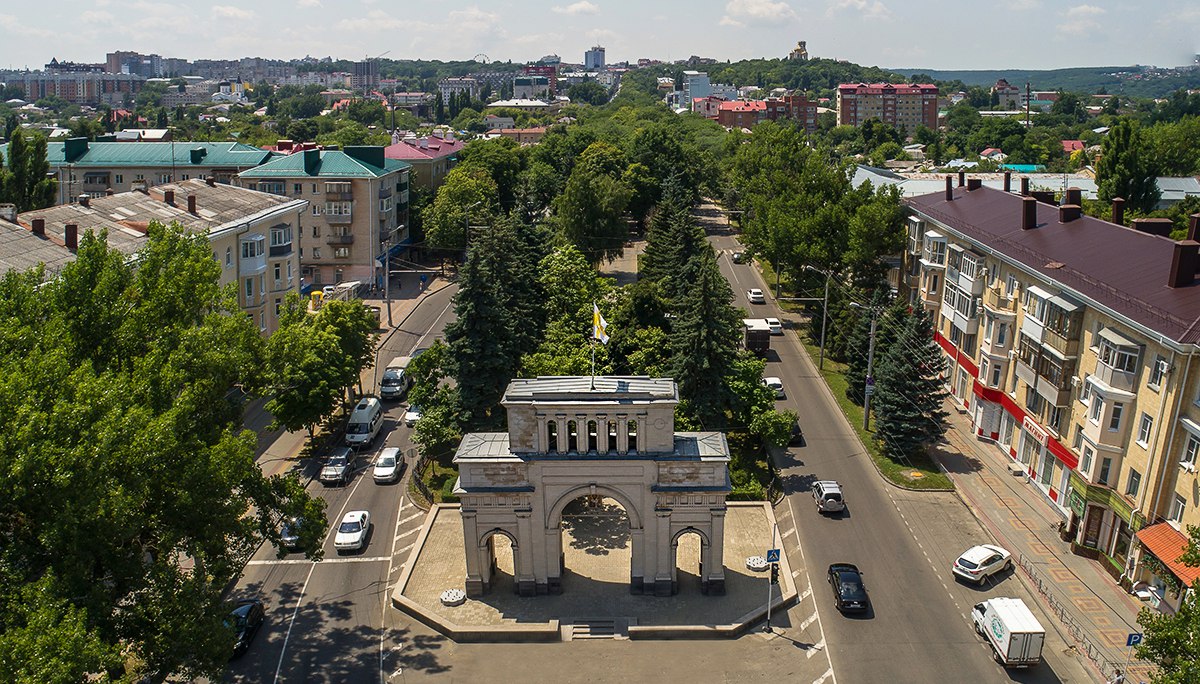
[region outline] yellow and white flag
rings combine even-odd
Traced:
[[[594,302],[593,306],[594,310],[593,319],[593,338],[605,344],[610,340],[606,332],[607,324],[600,312],[598,307]]]

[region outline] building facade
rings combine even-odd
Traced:
[[[300,256],[300,274],[306,287],[355,281],[381,287],[387,258],[404,250],[411,240],[408,230],[408,163],[384,158],[384,147],[348,146],[344,151],[311,149],[275,159],[239,174],[236,180],[237,185],[276,195],[308,200],[310,210],[297,227]]]
[[[997,100],[996,106],[1002,110],[1016,110],[1021,104],[1021,88],[1011,85],[1006,80],[1001,78],[992,86],[991,91]]]
[[[870,84],[839,84],[837,92],[838,125],[860,126],[864,121],[873,118],[913,134],[920,125],[936,131],[938,120],[938,87],[931,84],[898,84],[884,83]]]
[[[1011,189],[1009,176],[1000,190],[960,177],[957,187],[947,177],[945,191],[906,199],[909,210],[905,284],[911,305],[925,308],[936,320],[936,339],[949,362],[945,382],[960,410],[969,414],[978,438],[994,442],[1011,469],[1027,476],[1032,491],[1048,500],[1061,515],[1065,536],[1093,553],[1115,577],[1149,584],[1164,609],[1177,606],[1180,597],[1162,589],[1192,573],[1162,548],[1182,549],[1186,525],[1200,523],[1197,461],[1200,450],[1200,285],[1195,281],[1200,260],[1200,215],[1193,216],[1187,241],[1177,243],[1161,235],[1120,226],[1121,203],[1115,204],[1113,223],[1081,215],[1079,190],[1068,189],[1060,206],[1049,204]],[[1157,547],[1159,564],[1143,562]],[[1158,564],[1167,577],[1154,574]]]
[[[75,104],[120,106],[132,101],[134,97],[141,89],[145,79],[141,76],[129,74],[70,71],[0,71],[0,81],[10,86],[17,86],[23,89],[27,101],[32,102],[53,95]]]
[[[438,88],[443,104],[449,104],[450,95],[457,95],[464,92],[469,93],[471,100],[479,99],[480,86],[478,81],[473,78],[464,78],[448,77],[441,79],[438,83]]]
[[[789,94],[782,97],[774,97],[763,100],[733,100],[719,103],[716,116],[718,123],[728,128],[750,128],[756,123],[766,120],[776,121],[785,120],[796,121],[807,133],[815,133],[817,126],[817,108],[815,103],[808,101],[804,94]]]
[[[14,244],[11,238],[20,238],[23,252],[17,265],[26,268],[42,262],[51,276],[72,260],[84,232],[107,230],[109,246],[131,257],[146,243],[148,225],[155,221],[168,225],[176,222],[187,232],[205,234],[211,243],[214,258],[221,266],[220,285],[236,284],[240,308],[254,321],[265,336],[275,332],[286,295],[300,290],[299,250],[296,246],[298,225],[309,204],[307,200],[288,198],[196,179],[147,189],[85,199],[79,203],[26,212],[12,222],[0,221],[0,233],[6,246]],[[0,262],[13,263],[6,254],[2,256]]]
[[[605,60],[605,48],[601,46],[595,46],[585,52],[584,67],[587,70],[602,70],[606,67]]]

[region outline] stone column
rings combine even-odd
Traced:
[[[516,527],[515,534],[517,541],[514,551],[514,578],[516,585],[517,593],[522,596],[532,596],[538,593],[545,593],[545,581],[538,582],[534,572],[533,552],[532,548],[533,530],[530,510],[525,509],[516,511]]]
[[[535,447],[536,451],[544,453],[548,451],[549,442],[548,437],[548,426],[549,418],[540,414],[537,418],[537,437]]]
[[[671,539],[671,517],[672,511],[668,509],[657,509],[655,513],[655,522],[657,527],[655,537],[655,546],[653,553],[655,563],[654,584],[654,590],[655,596],[672,596]]]
[[[562,556],[562,539],[561,530],[559,526],[545,528],[543,539],[543,557],[547,572],[545,589],[548,594],[562,594],[562,582],[563,563]]]
[[[487,563],[487,559],[481,559],[481,549],[478,543],[478,535],[476,514],[472,511],[462,510],[461,515],[463,525],[464,547],[466,558],[466,570],[467,574],[465,586],[466,593],[471,596],[483,595],[486,590],[486,573],[482,571],[483,564]]]
[[[618,453],[623,455],[627,453],[628,449],[628,425],[627,416],[620,414],[616,417],[617,427],[617,449]]]
[[[645,575],[645,565],[644,558],[646,550],[645,532],[644,528],[631,528],[631,577],[630,588],[632,594],[639,595],[644,593]]]
[[[566,453],[568,450],[567,419],[566,414],[557,414],[554,419],[558,425],[557,436],[557,443],[558,453]]]
[[[709,595],[725,595],[725,578],[723,561],[724,543],[724,522],[727,510],[723,507],[719,509],[711,509],[711,518],[710,543],[708,553],[708,557],[704,562]]]

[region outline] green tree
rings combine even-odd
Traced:
[[[905,319],[903,327],[895,341],[886,350],[875,371],[876,391],[872,404],[877,419],[876,428],[885,454],[894,460],[903,461],[923,453],[925,449],[941,438],[945,432],[947,415],[941,406],[946,393],[940,377],[945,367],[945,359],[933,336],[933,329],[928,314],[919,308]]]
[[[473,141],[463,148],[459,168],[466,166],[477,166],[485,170],[495,183],[498,201],[501,207],[507,208],[512,207],[516,197],[520,174],[524,165],[524,154],[516,141],[510,138],[495,138],[497,139]]]
[[[1137,647],[1137,654],[1140,659],[1155,663],[1157,669],[1151,676],[1151,684],[1183,684],[1200,680],[1200,580],[1193,583],[1176,612],[1169,614],[1143,607],[1136,620],[1143,629],[1144,639]],[[1190,567],[1200,567],[1200,527],[1188,525],[1188,541],[1183,553],[1176,561]]]
[[[571,86],[567,91],[566,95],[573,102],[583,103],[593,105],[602,105],[606,103],[608,99],[608,93],[607,89],[596,81],[588,80]]]
[[[689,402],[695,416],[708,430],[724,425],[729,390],[724,379],[730,374],[740,337],[741,319],[739,312],[732,306],[732,290],[720,271],[714,254],[710,247],[696,255],[695,277],[688,295],[681,303],[679,317],[671,331],[671,347],[673,355],[672,374],[678,384],[680,398]]]
[[[864,388],[866,384],[872,310],[856,309],[857,317],[854,329],[847,341],[846,358],[847,367],[844,374],[847,382],[845,393],[848,399],[860,406],[864,404]],[[881,361],[883,353],[892,347],[907,317],[903,302],[899,300],[893,304],[889,288],[885,287],[878,287],[871,296],[870,309],[878,310],[879,314],[876,325],[876,362]]]
[[[48,207],[54,205],[57,192],[57,182],[50,174],[46,139],[38,133],[27,133],[18,128],[13,131],[8,147],[8,158],[0,157],[0,201],[14,204],[19,213]]]
[[[617,162],[619,151],[602,143],[594,143],[581,157],[580,163],[573,170],[562,193],[556,201],[556,207],[564,236],[570,241],[595,264],[605,259],[611,261],[621,254],[628,235],[628,227],[624,220],[624,212],[633,193],[615,176],[623,171],[623,162]]]
[[[1157,173],[1154,163],[1146,152],[1145,143],[1139,125],[1131,119],[1122,118],[1109,131],[1102,144],[1101,158],[1096,166],[1098,197],[1102,202],[1110,203],[1114,197],[1123,197],[1131,209],[1145,213],[1153,210],[1160,197],[1156,179]]]
[[[496,215],[498,207],[498,192],[496,184],[486,169],[478,165],[454,168],[447,176],[442,186],[438,189],[435,199],[422,213],[422,222],[427,242],[431,247],[449,250],[460,251],[466,248],[466,233],[469,223],[480,225]]]
[[[91,674],[113,673],[124,663],[138,663],[128,678],[219,677],[225,667],[233,636],[220,625],[228,610],[221,596],[262,541],[278,544],[277,520],[296,514],[315,530],[324,531],[323,505],[293,476],[266,477],[254,460],[255,435],[242,429],[242,407],[228,398],[231,388],[256,386],[264,348],[256,325],[239,310],[232,291],[219,288],[220,271],[206,237],[151,223],[146,244],[134,260],[108,248],[105,234],[85,233],[73,261],[52,281],[39,271],[5,274],[0,292],[0,440],[7,467],[0,469],[2,536],[0,558],[0,678],[10,681],[83,681]],[[316,538],[307,553],[319,557]]]
[[[792,435],[792,428],[798,419],[798,415],[793,411],[788,410],[780,411],[773,408],[756,414],[750,426],[750,431],[761,438],[764,444],[774,447],[784,447],[790,442]]]

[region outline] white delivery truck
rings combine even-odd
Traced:
[[[1028,667],[1040,663],[1046,631],[1021,599],[1000,597],[987,600],[973,606],[972,617],[976,631],[989,642],[995,653],[996,660],[1005,667]]]

